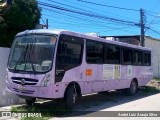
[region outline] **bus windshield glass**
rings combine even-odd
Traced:
[[[9,70],[13,70],[14,72],[18,71],[27,72],[34,72],[32,73],[41,72],[46,72],[50,70],[52,66],[52,60],[54,53],[54,49],[56,41],[56,36],[35,35],[26,35],[28,36],[24,36],[16,37],[16,39],[14,41],[10,55],[8,63],[8,68]]]

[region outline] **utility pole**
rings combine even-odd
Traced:
[[[48,29],[48,19],[46,19],[46,23],[43,21],[45,24],[43,24],[43,30],[44,28]],[[43,19],[42,18],[42,20],[43,20]]]
[[[144,14],[144,10],[142,9],[140,9],[140,21],[141,35],[140,39],[141,43],[141,46],[144,46],[144,40],[145,42],[144,35],[145,37],[144,32],[145,24],[144,23],[144,19],[145,15]]]
[[[48,19],[46,19],[46,29],[48,29]]]

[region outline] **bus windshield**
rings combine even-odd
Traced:
[[[24,72],[34,72],[32,73],[41,72],[46,72],[50,70],[52,66],[52,60],[54,53],[54,49],[56,41],[56,36],[37,35],[28,35],[26,36],[15,37],[17,38],[14,41],[8,63],[8,68],[9,70],[13,70],[15,72],[21,71]]]

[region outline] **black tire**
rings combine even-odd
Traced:
[[[78,98],[77,91],[76,93],[76,88],[73,87],[75,86],[71,86],[67,89],[65,97],[65,105],[66,109],[72,109]]]
[[[27,106],[32,106],[36,100],[36,98],[33,98],[29,99],[25,99]]]
[[[130,83],[130,88],[127,88],[126,91],[127,95],[131,96],[135,94],[137,92],[138,86],[137,81],[136,80],[132,80],[131,85]]]

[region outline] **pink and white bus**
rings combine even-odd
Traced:
[[[85,94],[96,93],[104,91],[116,90],[121,89],[125,89],[129,95],[133,95],[136,93],[138,86],[144,86],[152,79],[151,60],[151,51],[149,48],[137,46],[125,43],[118,42],[105,39],[63,30],[50,30],[41,29],[35,30],[25,31],[17,34],[14,41],[11,49],[10,56],[8,62],[7,74],[6,78],[7,86],[8,90],[26,100],[27,105],[31,105],[35,102],[36,98],[51,99],[56,99],[60,98],[64,99],[67,108],[72,108],[80,96]]]

